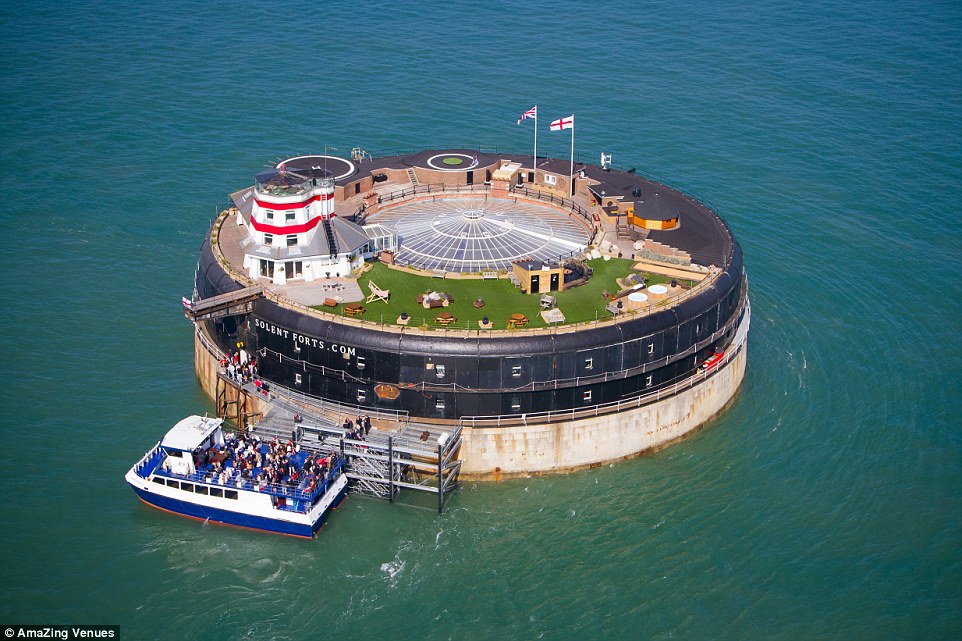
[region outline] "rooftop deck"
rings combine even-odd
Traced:
[[[243,269],[244,248],[250,243],[245,227],[239,225],[224,211],[215,223],[212,234],[214,253],[222,267],[242,286],[262,285],[267,298],[280,305],[335,322],[376,326],[385,331],[408,332],[470,332],[480,336],[522,331],[558,332],[575,331],[584,323],[617,322],[662,310],[692,296],[713,279],[720,270],[674,265],[652,261],[617,260],[618,255],[631,256],[631,244],[616,237],[614,220],[600,214],[595,242],[606,249],[603,255],[598,249],[588,264],[596,269],[596,275],[586,285],[555,293],[561,315],[543,318],[539,294],[523,294],[508,282],[509,274],[499,269],[499,280],[484,279],[483,273],[444,273],[441,279],[434,270],[398,270],[376,262],[355,278],[334,278],[311,282],[291,281],[282,286],[249,279]],[[619,293],[628,293],[616,282],[632,273],[632,266],[639,266],[635,273],[646,274],[649,285],[676,280],[684,282],[685,287],[673,288],[668,296],[650,299],[646,305],[630,304],[615,312],[608,306]],[[423,310],[416,301],[416,296],[436,291],[454,294],[455,304],[444,309],[452,318],[440,319],[438,310]],[[388,302],[377,301],[362,306],[363,312],[345,313],[345,303],[362,303],[371,292],[370,284],[372,280],[382,289],[392,290]],[[339,210],[355,212],[355,202],[339,203]],[[515,313],[526,317],[525,323],[508,323]],[[325,305],[325,301],[338,303],[334,308]],[[680,272],[688,273],[689,279],[680,278]],[[480,297],[485,304],[474,305]]]

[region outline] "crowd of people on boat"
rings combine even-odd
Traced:
[[[276,437],[270,440],[262,440],[257,436],[225,435],[224,447],[213,447],[195,455],[195,466],[212,474],[219,483],[226,484],[238,478],[252,482],[258,490],[286,488],[289,492],[299,487],[305,493],[310,495],[319,487],[324,487],[329,480],[338,461],[339,454],[329,455],[302,453],[299,445],[290,440],[283,442]]]

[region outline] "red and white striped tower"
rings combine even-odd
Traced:
[[[256,177],[251,218],[255,241],[258,245],[288,247],[309,245],[322,220],[330,218],[333,214],[334,179],[330,172],[320,169],[289,171],[283,163],[276,168],[259,173]]]

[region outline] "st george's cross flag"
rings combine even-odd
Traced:
[[[550,130],[555,131],[559,131],[573,128],[574,122],[574,115],[571,115],[570,117],[558,119],[550,123]]]
[[[523,115],[518,119],[517,124],[521,124],[523,120],[529,118],[533,118],[537,119],[537,106],[534,107],[527,111],[523,113]]]

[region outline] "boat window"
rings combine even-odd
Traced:
[[[225,490],[224,494],[225,498],[234,500],[238,499],[238,492],[235,490]]]
[[[223,490],[220,488],[210,488],[210,495],[213,496],[218,497],[222,497],[223,495]]]
[[[194,487],[194,485],[190,483],[183,482],[182,484],[181,482],[181,489],[187,491],[192,492]]]
[[[155,477],[151,480],[155,483],[162,485],[164,485],[164,479],[156,477]]]
[[[167,485],[171,487],[177,488],[179,487],[179,483],[175,480],[169,479],[166,480]]]
[[[181,451],[177,450],[167,450],[167,453],[169,457],[178,458],[182,458],[183,454]]]
[[[201,485],[196,485],[194,489],[195,493],[200,494],[206,495],[208,494],[208,490],[207,486]]]

